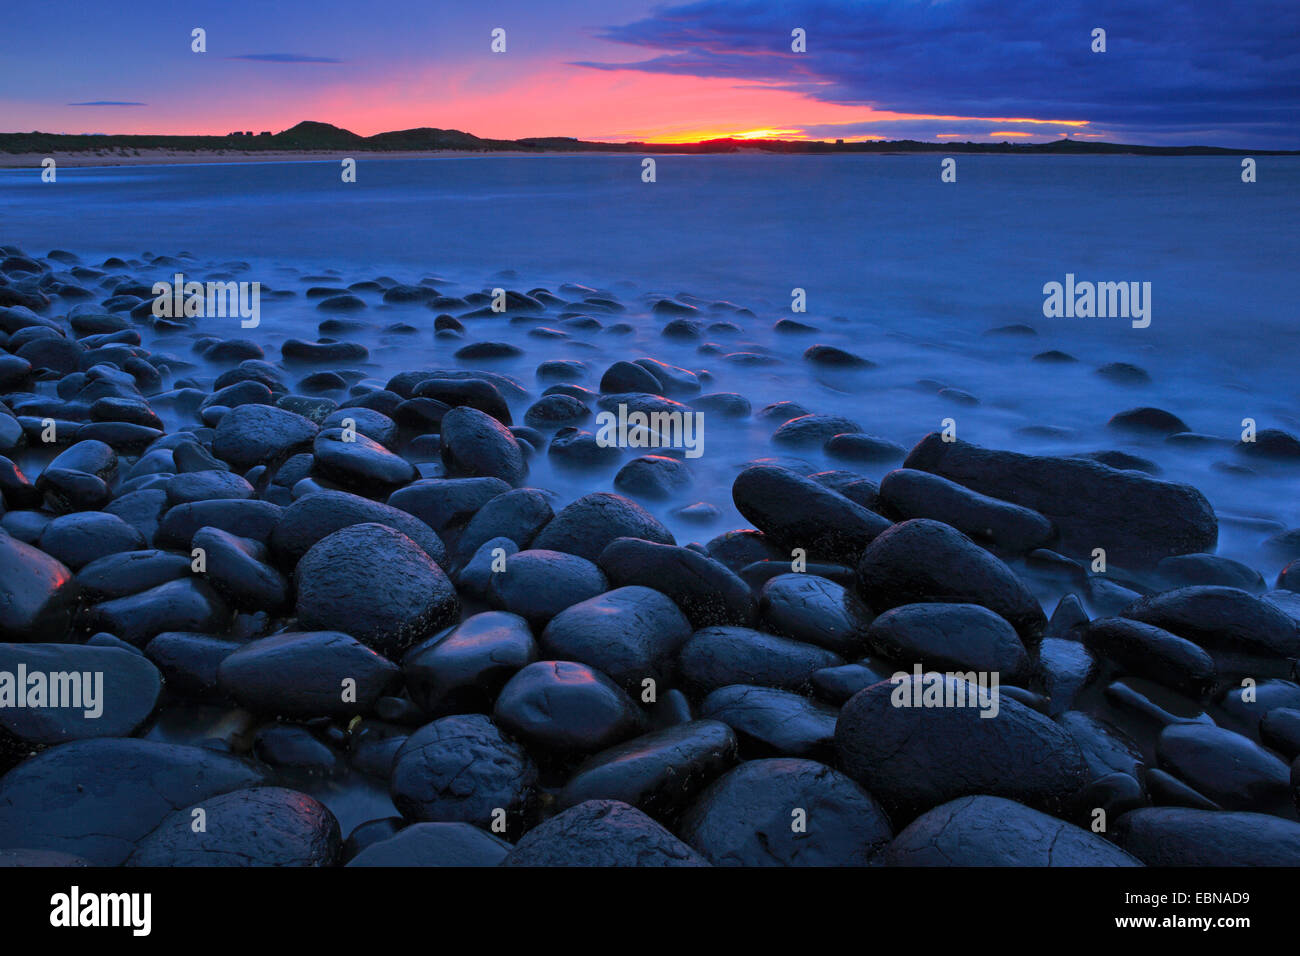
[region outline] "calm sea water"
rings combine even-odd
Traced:
[[[656,183],[642,183],[640,156],[558,156],[361,160],[356,184],[342,184],[338,162],[61,169],[56,184],[42,184],[36,170],[0,171],[0,240],[39,253],[66,247],[94,263],[109,255],[189,252],[198,258],[190,278],[233,258],[252,264],[240,277],[302,292],[305,276],[333,271],[340,284],[387,274],[407,282],[434,275],[450,295],[501,285],[522,289],[575,282],[610,291],[626,304],[637,335],[537,340],[503,320],[475,320],[470,339],[507,339],[527,348],[524,359],[490,366],[519,377],[539,394],[532,369],[547,358],[578,358],[591,365],[590,387],[613,359],[650,356],[712,374],[711,391],[740,391],[755,405],[783,399],[857,420],[868,431],[909,447],[948,416],[957,419],[959,436],[983,444],[1052,454],[1120,448],[1158,461],[1165,477],[1193,483],[1208,495],[1223,519],[1221,552],[1246,560],[1271,578],[1278,566],[1257,547],[1270,529],[1300,525],[1300,483],[1284,469],[1253,476],[1219,469],[1235,457],[1229,448],[1194,450],[1116,434],[1104,425],[1117,410],[1152,404],[1177,413],[1196,431],[1236,439],[1243,419],[1300,431],[1294,372],[1300,292],[1300,159],[1260,157],[1258,183],[1242,184],[1238,158],[958,156],[958,183],[940,183],[938,156],[659,157]],[[711,336],[728,351],[771,350],[776,364],[745,367],[658,336],[662,321],[647,315],[648,296],[665,292],[727,300],[754,311],[742,335]],[[708,500],[722,511],[713,526],[684,526],[659,509],[684,541],[745,525],[730,504],[730,479],[746,460],[771,453],[769,425],[708,422],[692,500]],[[456,365],[447,342],[432,338],[432,314],[419,306],[384,306],[370,296],[367,377],[380,382],[399,369]],[[1042,286],[1068,273],[1082,280],[1151,282],[1152,326],[1137,330],[1125,319],[1044,319]],[[206,319],[201,333],[256,338],[273,358],[286,337],[314,337],[321,314],[303,297],[264,304],[261,328],[245,332],[232,320]],[[879,367],[849,376],[817,373],[799,354],[814,341],[839,345],[872,359]],[[809,322],[822,331],[794,341],[770,331],[774,321],[789,314],[793,288],[806,289]],[[572,496],[609,485],[612,473],[583,477],[552,473],[542,460],[532,481]],[[1118,386],[1095,375],[1096,366],[1119,360],[1141,365],[1153,378],[1147,387]],[[979,406],[953,406],[920,380],[954,386],[978,397]],[[1060,348],[1081,360],[1065,367],[1031,362],[1033,353]],[[1017,323],[1035,327],[1035,338],[984,335],[989,328]],[[380,331],[394,321],[419,325],[421,335],[401,338]],[[138,269],[143,280],[170,279],[170,270]],[[186,354],[175,337],[154,347]],[[816,465],[837,466],[814,453],[803,456]]]

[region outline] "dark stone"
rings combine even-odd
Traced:
[[[348,526],[319,540],[299,562],[296,571],[298,625],[309,630],[339,628],[386,656],[394,656],[432,633],[457,621],[461,606],[453,586],[439,566],[411,539],[387,526],[375,522]]]
[[[285,508],[271,535],[271,544],[275,552],[291,563],[299,561],[311,547],[330,534],[356,524],[369,523],[381,524],[399,532],[416,543],[439,566],[447,567],[446,550],[439,536],[424,522],[402,510],[349,493],[330,490],[317,492],[301,497]]]
[[[92,631],[105,631],[141,648],[159,634],[167,631],[218,632],[224,630],[230,621],[231,612],[214,590],[204,582],[195,578],[187,578],[168,582],[138,593],[97,604],[87,612],[86,623]]]
[[[1222,812],[1170,807],[1154,807],[1135,810],[1122,816],[1114,825],[1112,837],[1118,845],[1150,866],[1218,867],[1227,866],[1300,866],[1300,823],[1264,814],[1245,812]]]
[[[825,648],[842,656],[858,654],[865,645],[867,632],[872,620],[872,613],[853,592],[831,580],[817,575],[803,572],[780,574],[768,580],[759,594],[758,605],[761,621],[772,633]]]
[[[818,762],[798,759],[778,758],[745,762],[716,780],[684,816],[678,830],[684,840],[717,866],[862,866],[890,840],[892,832],[888,819],[872,796],[844,775]],[[796,812],[802,813],[806,830],[795,830]]]
[[[767,755],[791,756],[826,761],[832,759],[837,710],[796,693],[769,687],[738,684],[717,689],[707,696],[700,707],[700,716],[719,720],[731,726],[741,740],[746,756]]]
[[[56,559],[6,533],[0,533],[0,637],[7,641],[64,640],[69,629],[77,588],[70,570]]]
[[[453,822],[412,823],[387,839],[374,842],[354,855],[346,865],[351,867],[490,867],[499,865],[512,848],[510,844],[476,826]]]
[[[608,586],[605,576],[593,562],[572,554],[542,549],[522,550],[507,559],[505,572],[494,573],[489,588],[489,600],[493,607],[521,615],[533,626],[541,626],[568,607],[604,592]]]
[[[508,538],[520,548],[527,548],[554,516],[549,492],[530,488],[521,488],[507,491],[486,502],[471,519],[457,541],[457,552],[462,555],[474,553],[488,541],[498,537]]]
[[[655,500],[667,500],[688,489],[694,483],[689,467],[678,459],[657,455],[646,455],[630,460],[621,467],[614,479],[615,488],[628,495]]]
[[[111,599],[134,594],[189,575],[191,571],[191,558],[158,550],[142,550],[109,555],[86,564],[76,575],[75,582],[82,596],[91,600]]]
[[[250,642],[222,659],[218,669],[219,687],[243,707],[255,713],[292,718],[332,717],[345,718],[368,712],[396,681],[399,667],[347,634],[335,631],[283,633]],[[352,681],[350,693],[345,693],[345,681]]]
[[[591,800],[608,799],[623,801],[656,818],[669,821],[687,807],[708,784],[737,761],[737,744],[735,736],[726,724],[709,719],[674,726],[638,737],[592,756],[579,767],[558,797],[557,805],[564,810]]]
[[[694,627],[728,624],[750,624],[754,617],[754,601],[748,585],[719,562],[688,548],[656,543],[633,537],[623,537],[611,542],[600,555],[598,564],[615,587],[639,585],[653,588],[667,595],[682,609]]]
[[[892,470],[880,484],[880,499],[890,511],[902,519],[931,518],[948,524],[977,541],[986,542],[1007,551],[1025,553],[1046,544],[1053,536],[1052,522],[1033,510],[977,493],[939,475],[908,468]]]
[[[709,865],[689,847],[639,810],[617,800],[589,800],[554,817],[524,835],[503,862],[503,866],[659,867],[676,866],[704,866]]]
[[[342,841],[339,824],[333,813],[316,799],[304,793],[278,787],[259,787],[221,794],[167,815],[155,830],[139,841],[125,865],[149,867],[178,866],[241,866],[320,867],[336,865],[341,855]],[[201,806],[205,814],[206,830],[194,833],[192,810]]]
[[[607,546],[616,539],[622,537],[640,538],[660,544],[675,545],[675,540],[669,531],[645,509],[621,495],[598,492],[583,496],[562,509],[534,540],[533,546],[539,549],[567,552],[595,562]]]
[[[1142,565],[1173,554],[1213,551],[1218,537],[1217,518],[1202,493],[1189,486],[1160,481],[1137,472],[1117,470],[1086,459],[1033,456],[990,450],[961,441],[945,442],[938,433],[931,433],[910,452],[904,466],[936,473],[984,495],[1027,507],[1050,519],[1060,535],[1060,548],[1065,553],[1091,556],[1093,548],[1104,548],[1111,563]]]
[[[496,477],[513,486],[519,485],[528,471],[518,442],[505,425],[483,412],[468,406],[458,406],[447,411],[441,422],[441,456],[449,474],[459,477]]]
[[[815,481],[778,466],[756,465],[745,469],[735,480],[732,490],[733,501],[741,514],[756,525],[777,547],[804,548],[809,555],[835,561],[856,561],[866,546],[890,526],[889,521]]]
[[[1289,766],[1246,737],[1223,728],[1191,723],[1166,726],[1156,740],[1156,756],[1161,768],[1171,772],[1226,810],[1258,811],[1276,813],[1291,805]]]
[[[1005,682],[1018,682],[1029,676],[1030,658],[1015,630],[1004,618],[982,606],[974,604],[919,603],[896,607],[881,614],[871,625],[866,637],[874,650],[909,672],[916,663],[924,670],[997,672]]]
[[[635,703],[608,677],[585,665],[568,661],[538,661],[521,668],[502,688],[493,708],[493,721],[504,731],[532,746],[554,755],[589,753],[611,746],[637,733],[644,725],[644,717]]]
[[[318,426],[303,416],[273,406],[249,404],[236,407],[223,416],[217,426],[212,445],[213,453],[236,468],[244,470],[259,464],[269,464],[282,461],[295,451],[306,448],[318,434]]]
[[[530,803],[537,770],[523,747],[505,737],[487,716],[474,714],[450,716],[433,721],[411,734],[397,752],[391,776],[391,793],[395,807],[406,817],[415,821],[464,822],[487,828],[493,823],[496,810],[504,810],[510,823],[514,824]]]
[[[982,867],[993,866],[1037,867],[1138,867],[1142,863],[1101,836],[1008,799],[994,796],[965,796],[939,806],[919,816],[894,838],[878,860],[884,866]]]
[[[834,653],[821,647],[743,627],[719,626],[698,629],[678,651],[678,669],[688,688],[701,695],[730,684],[751,684],[793,690],[807,689],[812,674],[819,669],[841,665],[845,661]]]
[[[136,739],[94,739],[63,744],[29,758],[0,778],[0,847],[56,851],[81,856],[97,866],[119,866],[131,853],[136,842],[146,837],[172,812],[226,792],[260,784],[260,774],[237,759],[205,749]]]
[[[997,699],[990,690],[982,701],[975,685],[950,677],[919,679],[909,675],[898,682],[883,682],[863,690],[843,706],[834,735],[841,768],[882,802],[895,822],[909,819],[950,800],[969,795],[1002,796],[1051,813],[1061,812],[1089,777],[1082,753],[1068,732],[1045,716],[1009,698]],[[925,693],[932,688],[942,693],[941,706],[925,706]],[[998,708],[996,717],[985,719],[994,705]],[[964,695],[966,706],[944,706],[959,702]]]
[[[863,553],[857,567],[860,592],[870,607],[877,612],[910,603],[977,603],[1008,620],[1025,640],[1040,636],[1047,622],[1041,607],[1022,581],[1006,565],[947,524],[927,519],[913,519],[894,526],[875,539]]]
[[[457,528],[465,525],[485,505],[494,498],[510,490],[510,486],[496,477],[445,479],[438,478],[418,480],[392,493],[386,502],[391,506],[405,511],[419,519],[440,534],[450,527]]]
[[[1154,680],[1195,697],[1203,696],[1213,684],[1216,676],[1216,669],[1212,657],[1194,643],[1153,625],[1123,618],[1099,618],[1083,626],[1079,633],[1083,642],[1090,650],[1113,661],[1128,673]]]
[[[0,644],[0,671],[9,676],[9,686],[0,699],[10,698],[0,706],[0,762],[6,765],[45,747],[93,737],[129,737],[147,720],[158,701],[161,685],[158,669],[140,654],[115,648],[67,644],[27,644]],[[26,668],[27,686],[18,686],[15,679],[19,667]],[[40,685],[31,684],[33,676],[45,675]],[[68,706],[60,704],[62,692],[67,694]],[[55,674],[69,674],[66,685]],[[33,695],[39,691],[43,699],[37,700]]]
[[[456,713],[489,711],[500,690],[516,672],[537,659],[538,651],[527,622],[517,615],[504,612],[486,612],[474,615],[447,631],[431,638],[408,651],[402,662],[404,679],[412,700],[431,716],[438,717]]]

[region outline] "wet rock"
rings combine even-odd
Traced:
[[[158,701],[161,685],[158,669],[140,654],[114,648],[67,644],[28,644],[0,644],[0,674],[8,675],[8,681],[0,680],[0,763],[8,764],[46,747],[92,737],[130,737],[150,715]],[[66,682],[54,675],[69,674]]]
[[[1197,586],[1177,589],[1142,599],[1123,611],[1124,617],[1159,627],[1194,643],[1208,651],[1221,672],[1229,673],[1241,670],[1252,676],[1287,676],[1286,659],[1300,656],[1300,634],[1295,621],[1272,605],[1239,589],[1214,586]]]
[[[1082,644],[1075,640],[1069,640],[1050,636],[1044,638],[1038,649],[1037,675],[1050,701],[1048,713],[1052,716],[1070,708],[1082,690],[1098,678],[1099,668],[1095,656]]]
[[[801,759],[779,758],[749,761],[727,772],[710,786],[684,816],[678,829],[683,839],[716,866],[862,866],[889,841],[892,833],[888,819],[870,794],[848,778],[823,764]],[[795,814],[802,813],[807,830],[795,831]]]
[[[944,804],[922,814],[899,833],[880,856],[879,863],[888,866],[938,866],[1101,867],[1142,865],[1138,860],[1096,834],[1013,801],[995,796],[966,796]]]
[[[272,532],[270,542],[274,551],[290,563],[296,563],[312,547],[329,534],[357,524],[376,523],[392,528],[413,541],[434,561],[444,568],[447,564],[446,550],[440,538],[427,524],[403,510],[341,491],[319,491],[299,498],[284,509]]]
[[[305,417],[273,406],[250,404],[236,407],[222,417],[216,428],[212,446],[213,453],[236,468],[244,470],[259,464],[270,464],[284,460],[293,452],[308,447],[318,434],[318,426]]]
[[[193,549],[202,549],[204,565],[203,573],[210,584],[232,607],[250,611],[279,611],[288,602],[288,585],[281,573],[269,564],[266,547],[257,541],[232,535],[217,528],[205,527],[196,532],[192,540]]]
[[[1281,707],[1277,707],[1267,712],[1259,724],[1260,738],[1265,745],[1279,752],[1288,759],[1293,760],[1300,754],[1300,709]]]
[[[133,739],[93,739],[56,746],[26,760],[0,778],[0,847],[56,851],[78,855],[98,866],[118,866],[131,854],[136,842],[147,836],[173,811],[239,788],[252,787],[261,782],[259,773],[235,758],[199,748]]]
[[[246,499],[254,497],[254,489],[244,477],[223,470],[214,469],[182,473],[169,479],[164,486],[168,506],[213,499]]]
[[[506,560],[506,571],[494,574],[489,587],[489,601],[494,607],[520,615],[532,625],[539,627],[568,607],[604,592],[608,586],[605,576],[594,563],[572,554],[536,548],[521,551]]]
[[[908,669],[919,663],[923,670],[997,672],[1005,682],[1019,682],[1029,674],[1029,656],[1014,628],[1002,617],[982,606],[973,604],[916,603],[894,608],[878,616],[867,631],[867,640],[876,652]]]
[[[612,541],[600,555],[599,564],[611,583],[617,587],[640,585],[653,588],[667,595],[680,607],[696,628],[719,624],[751,624],[754,616],[754,602],[748,585],[720,563],[691,549],[628,537]]]
[[[1236,446],[1237,450],[1244,455],[1258,459],[1287,462],[1300,459],[1300,440],[1290,433],[1277,429],[1263,429],[1257,432],[1253,442],[1240,441]]]
[[[1258,571],[1238,561],[1213,554],[1188,554],[1171,556],[1161,560],[1157,566],[1157,574],[1173,587],[1208,585],[1234,587],[1253,592],[1263,592],[1267,586]]]
[[[883,611],[910,603],[944,603],[979,604],[1004,618],[1014,626],[1023,639],[1029,640],[1040,636],[1046,624],[1044,612],[1022,581],[1003,563],[948,525],[927,519],[911,519],[889,529],[874,540],[863,553],[857,567],[860,592],[872,610]]]
[[[660,867],[673,866],[706,866],[706,862],[688,846],[640,811],[617,800],[589,800],[554,817],[524,835],[503,862],[504,866]]]
[[[64,640],[68,631],[77,590],[71,571],[59,561],[40,550],[5,533],[0,533],[0,637],[7,641],[21,641]]]
[[[351,867],[490,867],[499,865],[512,848],[510,844],[479,828],[465,823],[413,823],[386,839],[374,842],[354,855],[346,865]]]
[[[465,528],[457,543],[457,550],[462,555],[476,552],[488,541],[497,537],[507,537],[521,549],[529,547],[539,533],[554,517],[550,493],[538,489],[521,488],[508,491],[491,499],[480,508]]]
[[[271,502],[254,499],[213,499],[176,505],[165,512],[152,541],[157,547],[189,550],[194,535],[203,527],[217,528],[230,534],[260,542],[267,542],[283,518],[283,509]]]
[[[186,576],[191,573],[191,558],[158,550],[142,550],[108,555],[84,565],[76,575],[75,583],[84,597],[90,600],[101,600],[128,596]]]
[[[339,628],[386,656],[394,656],[432,633],[455,622],[460,613],[460,603],[453,586],[439,566],[415,542],[384,524],[362,523],[336,531],[317,542],[299,562],[296,571],[298,624],[309,630]]]
[[[467,406],[458,406],[448,411],[443,417],[441,425],[441,456],[449,474],[459,477],[496,477],[513,486],[519,485],[528,471],[517,440],[504,425],[485,413]]]
[[[899,518],[932,518],[948,524],[972,538],[1012,552],[1025,553],[1046,544],[1054,535],[1050,520],[1035,511],[977,493],[941,476],[903,467],[887,474],[880,484],[880,500]]]
[[[1032,509],[1050,519],[1060,535],[1060,549],[1065,553],[1091,556],[1093,548],[1103,547],[1110,562],[1140,566],[1173,554],[1213,551],[1219,531],[1213,510],[1200,492],[1189,486],[1159,481],[1137,472],[1116,470],[1086,459],[1033,456],[985,449],[963,441],[945,442],[938,433],[931,433],[910,452],[904,467],[936,473],[984,495]]]
[[[502,688],[494,706],[493,720],[502,730],[547,753],[561,756],[602,750],[635,734],[644,724],[643,715],[627,694],[605,675],[585,665],[568,661],[538,661],[521,668]]]
[[[1162,409],[1150,407],[1139,407],[1115,414],[1107,423],[1108,427],[1126,431],[1166,436],[1190,431],[1189,427],[1177,416]]]
[[[661,592],[640,585],[617,588],[570,606],[552,618],[541,635],[541,644],[545,654],[566,660],[575,660],[600,670],[627,690],[640,693],[645,678],[662,683],[670,671],[675,653],[690,636],[690,624],[676,604]]]
[[[298,633],[283,633],[250,642],[222,659],[218,669],[219,688],[245,708],[256,713],[292,718],[331,717],[346,718],[369,711],[397,680],[399,667],[347,634],[335,631]]]
[[[602,376],[599,387],[602,393],[659,393],[662,388],[658,378],[641,366],[627,361],[617,361]]]
[[[1156,740],[1156,755],[1160,766],[1180,778],[1220,806],[1228,810],[1257,811],[1278,813],[1291,804],[1289,766],[1244,736],[1222,728],[1198,724],[1185,723],[1166,726]]]
[[[1114,825],[1113,837],[1118,845],[1150,866],[1218,867],[1223,866],[1300,866],[1300,823],[1264,814],[1245,812],[1223,812],[1167,807],[1154,807],[1135,810],[1122,816]]]
[[[719,688],[708,695],[700,706],[700,716],[725,722],[736,732],[747,755],[775,755],[801,757],[826,761],[832,758],[837,710],[793,692],[767,687],[737,684]]]
[[[622,537],[640,538],[660,544],[675,545],[675,540],[669,531],[645,509],[621,495],[598,492],[583,496],[562,509],[534,539],[533,546],[539,549],[567,552],[595,562],[607,546],[616,539]]]
[[[824,648],[743,627],[715,626],[697,630],[678,651],[678,668],[682,679],[693,692],[703,695],[724,686],[735,684],[748,684],[792,690],[806,690],[813,673],[822,668],[838,666],[846,663],[838,655]]]
[[[824,344],[816,344],[807,348],[803,354],[804,359],[816,365],[838,368],[850,367],[857,368],[873,368],[875,363],[842,349]]]
[[[231,611],[209,585],[195,577],[172,581],[138,593],[97,604],[86,613],[86,624],[93,631],[107,631],[137,647],[143,647],[154,637],[166,631],[185,631],[212,633],[224,630],[231,617]]]
[[[39,548],[74,571],[99,558],[115,553],[144,549],[146,542],[139,531],[114,515],[100,512],[79,512],[54,518],[44,528],[37,542]]]
[[[693,399],[691,404],[694,409],[707,415],[716,415],[723,418],[732,419],[741,419],[748,418],[752,411],[752,407],[748,399],[738,393],[724,392],[699,396]]]
[[[858,654],[865,645],[867,632],[872,620],[872,613],[853,592],[832,581],[814,574],[802,573],[785,573],[769,579],[760,592],[758,602],[760,618],[768,630],[775,634],[822,647],[842,656]]]
[[[525,414],[525,422],[528,426],[545,431],[577,426],[587,421],[591,416],[591,409],[578,398],[563,394],[551,394],[540,399],[528,408]]]
[[[1088,769],[1080,750],[1069,734],[1045,716],[1009,698],[979,700],[976,686],[952,677],[906,678],[876,685],[857,693],[842,709],[834,736],[842,770],[876,796],[897,823],[958,797],[970,795],[1002,796],[1050,813],[1060,812],[1087,781]],[[939,699],[940,706],[924,706],[927,691]],[[987,720],[982,714],[991,712],[990,704],[998,706],[997,716]],[[964,698],[966,706],[954,706]]]
[[[838,416],[807,414],[785,421],[775,432],[772,439],[774,443],[791,447],[806,447],[823,446],[832,438],[841,434],[862,432],[861,426],[851,420]]]
[[[732,490],[733,501],[742,515],[752,522],[779,548],[804,548],[809,555],[835,561],[855,561],[869,543],[891,525],[887,520],[814,481],[785,468],[769,465],[755,465],[744,470],[735,480]]]
[[[728,726],[717,721],[703,720],[674,726],[638,737],[592,756],[578,768],[558,797],[558,806],[564,810],[591,800],[619,799],[658,819],[671,820],[687,806],[708,784],[737,761],[736,738]]]
[[[506,427],[513,423],[507,401],[495,384],[483,378],[451,378],[434,376],[417,383],[412,392],[412,397],[432,399],[449,407],[466,406],[476,409],[494,418]]]
[[[494,498],[511,490],[510,486],[496,477],[455,479],[424,479],[416,481],[392,493],[386,503],[407,512],[441,534],[447,529],[463,527],[481,508]]]
[[[193,829],[192,808],[179,809],[165,817],[155,830],[139,841],[125,865],[150,867],[171,866],[236,866],[313,867],[334,866],[341,855],[342,841],[339,824],[333,813],[317,800],[307,794],[279,787],[258,787],[217,795],[193,806],[204,809],[206,829],[196,833]]]
[[[522,746],[506,738],[487,716],[475,714],[450,716],[431,722],[410,735],[397,753],[391,776],[391,793],[395,807],[407,818],[418,821],[471,823],[486,829],[491,825],[496,811],[500,808],[514,824],[530,802],[537,770]]]
[[[1154,680],[1195,697],[1203,696],[1213,684],[1216,677],[1216,669],[1212,657],[1194,643],[1153,625],[1123,618],[1112,617],[1094,620],[1080,629],[1080,638],[1090,650],[1113,661],[1128,673]]]
[[[436,717],[455,713],[488,712],[501,689],[515,673],[537,659],[538,651],[527,622],[517,615],[504,612],[484,612],[470,617],[453,628],[412,648],[402,660],[404,680],[411,697],[426,713]]]
[[[218,670],[223,659],[244,645],[237,641],[208,635],[179,632],[164,632],[151,639],[144,649],[147,656],[158,668],[165,678],[169,692],[182,696],[204,700],[215,700],[223,698],[218,686]]]
[[[614,479],[614,487],[625,494],[652,500],[667,500],[688,489],[693,482],[689,467],[682,461],[664,456],[648,455],[630,460],[620,468]]]
[[[313,450],[316,466],[325,477],[343,486],[373,493],[381,493],[413,481],[418,477],[415,467],[405,460],[389,451],[381,444],[359,433],[352,435],[350,441],[343,429],[325,429],[314,439]]]

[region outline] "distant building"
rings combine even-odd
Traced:
[[[270,131],[263,131],[258,135],[264,137],[273,135]]]
[[[840,146],[844,145],[845,140],[841,138],[836,140],[836,145],[840,145]]]

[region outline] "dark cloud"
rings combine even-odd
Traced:
[[[226,59],[230,59],[263,62],[283,63],[335,64],[345,62],[335,58],[309,56],[287,53],[262,53],[258,54],[245,54],[226,57]]]
[[[93,101],[70,103],[66,104],[69,106],[86,107],[134,107],[148,105],[142,102],[124,101],[114,101],[102,100],[100,101]]]
[[[914,0],[800,0],[779,4],[741,0],[705,0],[658,10],[654,17],[604,29],[600,37],[646,51],[631,63],[583,62],[593,68],[760,81],[834,103],[921,114],[1080,120],[1132,141],[1191,141],[1260,146],[1300,147],[1300,4],[1293,0],[1249,0],[1225,6],[1221,0]],[[807,54],[791,53],[790,36],[796,26],[807,30]],[[1092,53],[1092,29],[1106,29],[1107,53]]]

